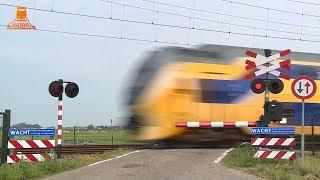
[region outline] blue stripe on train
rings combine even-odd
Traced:
[[[233,102],[247,92],[250,91],[250,85],[251,81],[245,80],[222,80],[202,79],[200,81],[202,102],[209,103],[224,103],[229,104]]]
[[[306,126],[310,126],[312,123],[312,117],[314,120],[314,125],[320,126],[320,114],[317,114],[320,113],[320,104],[316,103],[305,103],[305,124]],[[301,125],[302,109],[302,105],[301,103],[297,103],[287,102],[289,103],[284,103],[284,108],[288,109],[292,109],[296,112],[295,113],[294,117],[289,118],[288,123],[290,125],[296,125],[300,126]],[[317,112],[318,110],[318,113]]]
[[[201,79],[200,81],[202,97],[202,102],[209,103],[225,103],[227,104],[235,102],[239,98],[247,92],[252,90],[250,88],[251,80],[229,80],[209,79]],[[301,75],[306,75],[314,79],[319,80],[320,78],[319,74],[320,70],[320,66],[297,65],[291,65],[290,71],[286,72],[291,78],[295,78]],[[260,78],[265,78],[264,76],[260,76]]]

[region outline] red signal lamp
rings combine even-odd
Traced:
[[[258,79],[254,79],[251,83],[251,89],[254,93],[259,94],[260,94],[264,92],[266,88],[265,81],[263,79],[257,78]]]
[[[52,81],[54,82],[50,83],[49,88],[49,93],[54,97],[59,97],[63,92],[63,83],[59,81]]]

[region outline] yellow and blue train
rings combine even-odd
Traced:
[[[142,140],[161,140],[194,137],[201,139],[208,139],[216,137],[221,138],[225,137],[227,129],[198,129],[176,128],[174,123],[184,121],[246,121],[253,122],[259,120],[259,116],[263,114],[264,94],[255,94],[251,91],[250,86],[251,80],[245,80],[244,78],[249,72],[245,68],[245,61],[250,58],[245,56],[245,51],[250,50],[264,55],[264,50],[252,48],[216,45],[203,45],[193,49],[176,47],[165,47],[150,52],[143,62],[136,70],[131,80],[131,84],[128,90],[128,105],[130,112],[130,126],[137,127],[138,138]],[[281,79],[284,83],[284,88],[282,92],[278,94],[270,94],[270,100],[276,100],[284,103],[285,109],[292,109],[296,112],[293,117],[289,118],[281,124],[277,123],[271,126],[294,126],[298,135],[301,130],[301,101],[294,96],[291,91],[291,84],[294,78],[302,75],[306,75],[314,79],[318,86],[320,77],[320,55],[310,53],[292,52],[289,57],[291,60],[291,69],[285,73],[289,75],[292,79],[290,80]],[[320,125],[320,92],[318,92],[310,99],[306,100],[305,111],[306,134],[311,134],[310,126],[313,119],[316,126]],[[245,134],[249,134],[251,129],[245,128],[237,129]],[[320,134],[320,130],[316,127],[315,130],[316,134]],[[279,50],[272,50],[273,54],[279,52]]]

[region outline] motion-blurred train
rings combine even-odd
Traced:
[[[216,45],[202,45],[195,48],[168,47],[160,48],[149,53],[141,65],[136,70],[132,76],[128,90],[128,105],[130,113],[129,126],[136,127],[138,138],[141,140],[169,140],[178,139],[204,141],[210,141],[215,138],[220,139],[228,138],[232,131],[222,128],[218,129],[180,128],[175,127],[175,122],[188,121],[225,121],[229,122],[240,121],[247,121],[251,122],[258,121],[263,112],[264,94],[254,94],[249,87],[252,80],[245,80],[244,77],[249,73],[245,68],[245,61],[250,58],[245,55],[246,50],[250,50],[258,53],[264,55],[264,50],[252,48]],[[291,91],[291,84],[293,79],[301,75],[306,75],[314,79],[319,85],[320,74],[320,55],[316,54],[296,52],[292,52],[290,56],[287,57],[291,59],[291,69],[283,72],[290,76],[291,80],[280,79],[284,82],[284,88],[282,92],[278,94],[270,94],[270,100],[276,100],[284,103],[286,107],[294,110],[294,116],[283,121],[271,125],[276,126],[294,126],[298,135],[301,130],[301,101],[294,96]],[[320,125],[320,91],[310,99],[306,100],[305,110],[305,123],[306,127],[305,132],[310,135],[310,126],[313,119],[315,126]],[[250,134],[250,129],[248,128],[232,129],[245,134]],[[320,129],[316,127],[315,130],[316,134],[320,134]],[[272,50],[272,54],[278,53],[280,50]]]

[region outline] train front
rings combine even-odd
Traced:
[[[223,121],[232,119],[233,121],[239,118],[246,118],[251,115],[250,119],[255,119],[259,116],[255,114],[235,113],[235,110],[238,109],[236,100],[238,96],[245,94],[245,90],[249,90],[248,82],[230,80],[227,81],[223,79],[237,77],[243,70],[243,65],[230,66],[230,60],[234,58],[225,57],[225,46],[214,46],[215,50],[211,51],[196,49],[191,49],[172,47],[160,49],[156,51],[151,52],[135,72],[128,90],[129,100],[128,105],[130,113],[129,126],[136,130],[138,140],[144,140],[181,141],[198,143],[202,141],[207,142],[211,142],[215,140],[222,140],[227,137],[231,138],[238,137],[238,133],[239,129],[226,130],[222,129],[211,130],[205,129],[194,129],[176,128],[175,123],[179,121]],[[256,108],[257,101],[252,101],[247,107],[252,108]],[[229,86],[233,87],[234,92],[227,91],[223,86]],[[240,92],[236,86],[246,86],[240,88]],[[230,97],[236,95],[236,97]]]

